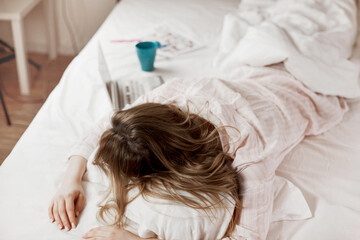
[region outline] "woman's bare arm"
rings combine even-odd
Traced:
[[[68,167],[63,177],[63,180],[60,187],[50,203],[48,210],[49,217],[51,222],[55,222],[60,230],[64,228],[69,231],[71,229],[76,227],[76,216],[77,218],[85,205],[85,195],[84,190],[81,183],[82,178],[86,170],[87,160],[83,157],[75,155],[70,157]]]

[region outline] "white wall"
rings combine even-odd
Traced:
[[[116,4],[116,0],[54,0],[55,4],[55,15],[57,31],[57,50],[59,54],[66,55],[70,55],[77,54],[81,49],[90,39]],[[25,18],[24,23],[25,27],[26,45],[28,51],[34,52],[47,53],[47,43],[46,32],[43,8],[43,4],[39,3]],[[6,21],[0,21],[0,39],[1,39],[13,45],[12,34],[10,22]],[[65,23],[65,16],[69,19],[71,31],[74,33],[72,39],[70,36],[69,29]],[[76,51],[73,47],[74,43],[76,46]]]

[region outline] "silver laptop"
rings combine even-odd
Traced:
[[[159,76],[142,77],[131,79],[124,79],[112,80],[111,77],[108,66],[107,66],[104,54],[100,43],[98,43],[98,60],[100,76],[106,85],[113,107],[116,110],[124,108],[125,106],[134,102],[138,98],[144,94],[156,88],[164,83],[163,79]]]

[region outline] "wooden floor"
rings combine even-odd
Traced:
[[[8,126],[6,122],[5,115],[2,107],[0,104],[0,166],[3,161],[7,157],[18,140],[24,132],[50,93],[58,83],[65,69],[74,57],[68,56],[58,56],[56,60],[50,61],[48,60],[47,55],[31,53],[27,55],[42,67],[40,71],[31,65],[29,65],[31,78],[31,92],[29,96],[24,96],[20,95],[18,80],[17,75],[16,63],[14,59],[8,62],[0,64],[0,86],[10,118],[12,125]],[[8,55],[10,53],[0,52],[0,58]]]

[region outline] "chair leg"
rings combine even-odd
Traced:
[[[14,58],[15,58],[15,53],[14,55],[15,51],[14,48],[7,44],[7,43],[0,39],[0,45],[1,45],[13,53],[12,55],[5,57],[4,58],[0,60],[0,63],[8,61]],[[28,59],[28,63],[32,65],[38,70],[42,69],[40,65],[29,58]]]
[[[9,116],[7,112],[7,111],[4,99],[3,98],[2,92],[1,91],[1,87],[0,90],[0,98],[5,114],[7,120],[7,124],[10,126],[11,124]]]

